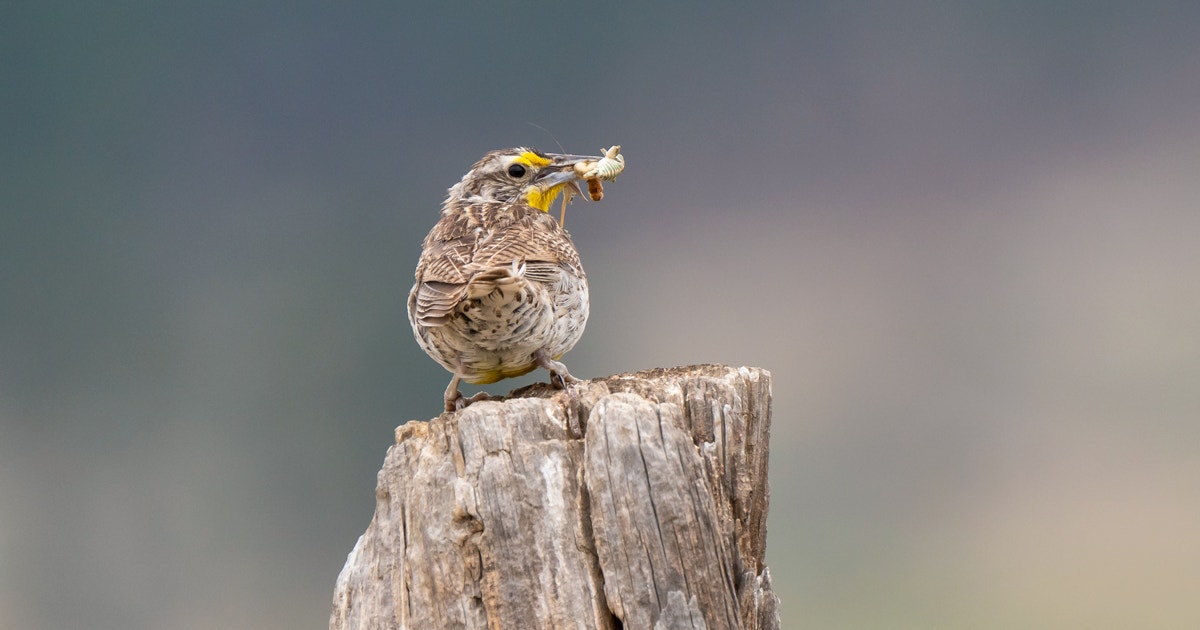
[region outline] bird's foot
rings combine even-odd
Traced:
[[[564,364],[549,357],[544,350],[538,350],[533,356],[539,366],[544,368],[550,371],[550,381],[552,386],[558,389],[565,389],[570,384],[581,382],[581,380],[571,375]]]
[[[561,372],[552,370],[550,374],[550,379],[551,385],[557,389],[566,389],[569,384],[581,382],[581,379],[574,377],[564,370]]]
[[[458,385],[461,378],[456,374],[452,379],[446,390],[444,395],[445,411],[452,412],[462,410],[471,404],[479,401],[489,399],[488,392],[479,392],[468,398],[463,396],[458,389]]]
[[[463,396],[460,392],[456,392],[454,397],[445,399],[445,411],[450,412],[459,411],[476,402],[489,399],[490,395],[486,392],[479,392],[470,397]]]

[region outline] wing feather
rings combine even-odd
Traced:
[[[517,270],[523,266],[523,279],[548,284],[556,282],[563,271],[583,276],[577,252],[567,233],[550,215],[523,204],[485,203],[446,212],[426,238],[416,273],[416,280],[409,306],[411,319],[425,326],[440,326],[446,323],[460,304],[493,280],[506,278],[511,282]]]

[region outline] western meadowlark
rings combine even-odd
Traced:
[[[579,182],[595,180],[595,164],[606,157],[549,154],[525,147],[489,152],[449,191],[439,220],[424,241],[408,303],[409,318],[416,339],[423,350],[453,375],[444,396],[446,410],[453,411],[488,396],[482,392],[466,400],[458,390],[460,380],[479,385],[521,375],[543,366],[551,372],[551,383],[560,388],[577,380],[558,359],[574,346],[583,333],[589,312],[588,283],[576,249],[567,231],[547,211],[558,194],[565,194],[564,205],[574,194],[582,194]]]

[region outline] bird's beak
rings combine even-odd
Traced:
[[[575,167],[577,163],[599,161],[604,156],[594,156],[559,154],[545,154],[552,162],[541,169],[526,196],[530,204],[543,211],[548,211],[551,204],[560,193],[565,194],[567,203],[576,195],[589,199],[579,184],[584,181]]]

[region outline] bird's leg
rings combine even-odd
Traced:
[[[566,388],[567,384],[580,382],[580,379],[572,376],[564,364],[551,358],[543,349],[540,349],[532,355],[538,365],[550,371],[550,379],[551,383],[555,388],[562,389]]]
[[[458,387],[460,380],[459,375],[455,374],[446,389],[444,395],[445,409],[448,413],[458,410],[458,404],[463,398],[462,394],[458,391]]]
[[[447,388],[444,397],[446,412],[452,412],[461,410],[471,404],[479,401],[488,399],[490,397],[488,393],[482,391],[477,393],[469,398],[463,396],[458,390],[458,385],[461,377],[456,374]]]

